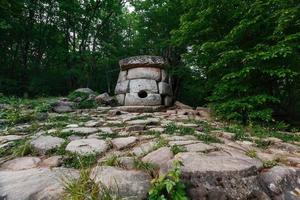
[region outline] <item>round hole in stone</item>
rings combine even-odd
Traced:
[[[146,91],[142,90],[138,92],[138,96],[141,98],[146,98],[148,95]]]

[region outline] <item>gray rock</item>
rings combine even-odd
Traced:
[[[108,105],[112,105],[114,102],[114,98],[110,96],[109,95],[109,94],[105,92],[106,93],[103,93],[99,95],[96,97],[95,96],[95,100],[103,104]]]
[[[42,161],[42,163],[40,163],[40,166],[45,167],[56,167],[60,166],[63,162],[63,157],[61,156],[52,156]]]
[[[50,150],[60,147],[65,141],[64,139],[58,137],[48,136],[44,136],[42,135],[32,140],[30,144],[40,153],[43,154]]]
[[[120,105],[124,105],[125,98],[125,94],[118,94],[116,95],[115,96],[115,97],[117,101],[118,104]]]
[[[158,68],[144,67],[140,67],[138,68],[133,68],[128,70],[127,79],[131,80],[134,79],[149,79],[153,80],[160,81],[161,77],[160,69]]]
[[[140,156],[144,155],[148,153],[153,150],[156,144],[157,143],[153,141],[149,141],[151,142],[144,143],[139,146],[133,148],[132,151],[133,154],[139,157]]]
[[[156,112],[160,111],[164,109],[164,106],[160,105],[156,106],[144,106],[142,105],[138,106],[120,106],[115,108],[121,111],[128,112],[145,113],[149,113]]]
[[[138,93],[127,93],[125,99],[125,106],[156,106],[161,105],[161,95],[157,94],[153,94],[151,93],[146,95],[148,96],[144,98],[140,98],[138,95]],[[144,111],[146,109],[147,107],[144,107]],[[160,107],[159,109],[161,109]]]
[[[120,165],[124,168],[128,169],[132,169],[136,168],[134,166],[134,158],[132,157],[120,157],[119,159]]]
[[[157,84],[155,80],[141,79],[134,79],[136,80],[131,80],[129,86],[130,93],[137,93],[143,90],[144,91],[146,91],[148,93],[158,93],[158,88]]]
[[[262,163],[255,159],[245,158],[236,158],[228,156],[208,156],[197,153],[189,153],[180,153],[176,155],[174,160],[181,160],[183,165],[181,168],[182,173],[181,178],[185,184],[189,186],[188,191],[192,199],[217,199],[212,197],[217,193],[219,197],[224,197],[224,199],[247,199],[256,194],[256,192],[261,190],[257,175],[258,175],[258,166],[262,167]],[[169,161],[167,167],[169,169],[171,168],[173,161]],[[161,173],[165,174],[167,170],[163,169],[162,168]]]
[[[129,82],[127,79],[126,81],[118,82],[115,88],[115,94],[124,94],[128,92],[129,90]]]
[[[119,64],[122,70],[138,67],[149,67],[147,66],[156,67],[163,67],[165,64],[165,62],[163,58],[158,56],[154,56],[145,55],[141,56],[136,56],[123,59],[119,61]]]
[[[161,121],[157,118],[150,118],[146,119],[139,119],[125,122],[128,124],[131,125],[158,125],[160,122]]]
[[[168,82],[168,78],[167,80],[168,76],[166,70],[162,69],[161,70],[161,81],[166,82]]]
[[[173,98],[170,96],[165,96],[164,99],[164,105],[167,106],[172,106],[173,102]]]
[[[59,101],[55,103],[54,102],[53,108],[52,108],[54,112],[60,113],[64,113],[73,112],[73,108],[71,107],[75,104],[73,102],[63,101]]]
[[[162,95],[167,95],[171,96],[172,94],[172,89],[170,84],[164,82],[160,82],[158,83],[159,93]]]
[[[120,150],[128,147],[134,144],[137,140],[137,138],[133,136],[129,137],[116,138],[111,141],[114,147],[118,150]]]
[[[100,126],[99,131],[106,134],[113,134],[114,133],[112,129],[109,127],[101,127]]]
[[[61,200],[64,188],[63,184],[63,180],[68,179],[70,180],[79,178],[79,172],[73,169],[57,168],[50,169],[48,168],[35,168],[31,169],[16,171],[0,171],[0,199],[15,200]]]
[[[90,176],[95,182],[99,184],[100,188],[103,185],[110,189],[111,194],[116,194],[120,197],[125,199],[136,200],[146,199],[148,192],[150,188],[150,183],[151,177],[147,173],[139,171],[130,170],[126,170],[119,168],[115,167],[103,166],[96,166],[92,171]]]
[[[145,130],[145,125],[133,125],[131,126],[127,126],[125,129],[125,131],[131,132],[136,131],[141,131]]]
[[[99,130],[99,129],[92,127],[77,127],[73,128],[67,128],[62,130],[62,132],[70,132],[82,134],[82,135],[86,135],[98,132]]]
[[[200,141],[194,140],[180,140],[176,141],[177,140],[173,141],[170,141],[169,144],[171,146],[178,145],[176,146],[188,145],[197,143]]]
[[[217,150],[217,148],[213,146],[202,143],[195,143],[193,144],[189,144],[184,146],[188,152],[207,152]]]
[[[0,143],[4,143],[7,142],[20,140],[24,138],[24,136],[16,135],[6,135],[4,136],[0,136]]]
[[[73,92],[77,92],[89,94],[95,94],[95,92],[89,88],[79,88],[77,89]]]
[[[280,166],[276,166],[266,171],[265,171],[260,174],[260,178],[261,184],[265,186],[265,188],[272,199],[291,199],[293,198],[288,198],[290,194],[294,190],[297,188],[300,188],[299,178],[300,178],[297,174],[296,168]]]
[[[118,83],[121,82],[125,81],[127,76],[127,70],[123,71],[120,71],[118,78],[118,82],[117,80]]]
[[[73,153],[77,153],[81,155],[85,155],[101,153],[105,152],[108,148],[109,147],[104,140],[92,139],[79,139],[81,140],[76,140],[72,141],[67,145],[66,150]]]
[[[15,170],[13,171],[29,169],[38,167],[38,166],[41,161],[41,159],[37,157],[19,157],[21,158],[16,158],[12,160],[10,160],[1,165],[1,170]]]
[[[143,162],[151,163],[161,168],[164,165],[173,158],[173,154],[170,148],[168,147],[162,147],[150,153],[144,157],[142,159]]]

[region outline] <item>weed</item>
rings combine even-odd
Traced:
[[[152,182],[152,186],[149,192],[149,200],[164,200],[168,199],[177,200],[188,200],[188,198],[185,189],[185,185],[181,182],[180,177],[181,173],[180,169],[181,163],[177,161],[178,162],[175,162],[172,169],[167,175],[157,178]]]
[[[260,140],[255,140],[256,146],[263,149],[266,149],[272,144],[271,141],[266,140],[262,140],[258,139]]]
[[[195,129],[190,127],[180,126],[178,126],[174,123],[169,123],[165,128],[166,135],[167,134],[172,135],[176,134],[183,135],[193,135],[195,133]]]
[[[86,168],[90,166],[91,166],[97,162],[97,155],[95,154],[91,154],[83,156],[74,153],[71,153],[67,154],[65,161],[63,165],[66,167],[78,169],[82,168]]]
[[[111,166],[121,166],[121,164],[118,156],[116,155],[112,155],[108,157],[103,163],[104,165]]]
[[[254,149],[250,149],[252,150],[249,150],[245,153],[248,157],[255,158],[257,157],[257,153]]]
[[[138,158],[134,158],[134,168],[139,169],[137,170],[142,170],[147,172],[151,175],[153,176],[155,175],[157,170],[157,166],[151,163],[145,162],[144,162]]]
[[[90,172],[92,171],[88,168],[89,169],[81,169],[80,171],[80,175],[78,179],[64,180],[64,190],[63,199],[68,200],[83,200],[87,199],[94,200],[116,200],[120,199],[115,193],[103,184],[99,183],[95,183],[90,177]]]
[[[271,168],[277,165],[278,165],[278,161],[276,160],[271,160],[263,162],[263,166],[266,168]]]
[[[171,151],[172,151],[174,155],[179,153],[182,152],[186,152],[187,151],[185,147],[184,146],[174,145],[172,146],[171,147]]]
[[[217,137],[208,133],[203,133],[205,134],[198,134],[196,135],[197,139],[202,141],[207,144],[214,143],[222,143],[222,141]]]
[[[168,145],[168,141],[162,137],[159,137],[157,142],[154,147],[154,149],[156,149],[167,146]]]

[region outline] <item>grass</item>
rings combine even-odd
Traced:
[[[156,165],[152,164],[153,163],[144,162],[140,159],[138,158],[134,158],[134,168],[140,170],[144,171],[151,175],[151,176],[155,177],[156,173],[158,169]]]
[[[253,149],[249,150],[244,154],[247,155],[249,157],[253,158],[257,158],[257,152]]]
[[[16,157],[20,157],[30,155],[37,155],[37,153],[31,145],[29,141],[24,139],[24,140],[15,141],[12,145],[12,147],[5,148],[1,148],[0,151],[0,157],[11,156]]]
[[[159,137],[157,142],[154,147],[154,151],[156,149],[158,149],[162,147],[168,146],[168,142],[165,138],[161,137]]]
[[[120,200],[120,199],[117,194],[107,187],[103,184],[99,183],[95,183],[90,177],[90,172],[91,172],[90,168],[86,169],[81,169],[80,171],[80,175],[78,179],[74,179],[64,180],[64,190],[63,199],[66,200]]]
[[[174,155],[175,155],[181,152],[186,152],[187,151],[185,147],[184,146],[174,145],[172,147],[171,145],[171,150]]]
[[[169,123],[165,128],[166,135],[167,134],[172,135],[177,135],[175,134],[182,135],[193,135],[195,133],[195,129],[190,127],[180,126],[178,126],[174,123]]]
[[[102,164],[108,166],[115,166],[120,167],[121,165],[119,157],[116,155],[112,155],[110,156],[106,159],[105,160]]]
[[[207,144],[214,143],[222,143],[222,141],[217,137],[208,133],[203,133],[205,134],[198,134],[196,135],[197,139],[202,141]]]
[[[64,167],[79,169],[82,168],[87,168],[97,163],[97,156],[96,154],[92,154],[86,155],[85,156],[79,155],[75,153],[67,153],[66,156],[65,160],[63,164]]]

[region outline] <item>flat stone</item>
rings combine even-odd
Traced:
[[[191,144],[185,145],[186,150],[189,152],[207,152],[217,150],[217,148],[213,146],[202,143],[193,143],[195,144]]]
[[[118,82],[116,85],[115,90],[115,94],[124,94],[128,92],[129,90],[129,82],[127,79],[126,81]]]
[[[95,94],[95,92],[89,88],[79,88],[74,91],[75,92],[83,93],[90,94]]]
[[[89,127],[95,127],[99,126],[104,122],[100,121],[96,121],[92,120],[87,122],[84,124],[84,126]]]
[[[105,152],[108,148],[108,146],[104,140],[92,139],[79,139],[81,140],[76,140],[72,141],[67,145],[66,150],[70,152],[77,153],[81,155],[85,155],[101,153]]]
[[[100,130],[99,131],[103,133],[109,134],[113,134],[114,133],[112,129],[109,127],[102,127],[98,129]]]
[[[145,129],[145,125],[133,125],[131,126],[127,126],[125,129],[125,131],[131,132],[138,131],[143,131]]]
[[[100,187],[103,185],[110,189],[110,194],[117,194],[121,198],[135,200],[147,199],[146,198],[151,185],[150,183],[151,177],[147,173],[140,171],[129,170],[125,170],[120,168],[107,166],[96,166],[92,171],[90,177],[92,179],[97,183],[98,183]]]
[[[64,185],[64,180],[71,180],[79,178],[79,173],[77,170],[62,168],[55,168],[51,169],[47,168],[35,168],[31,169],[16,171],[0,171],[0,199],[15,200],[31,200],[44,199],[59,200],[63,199]]]
[[[132,157],[120,157],[119,160],[120,164],[123,168],[130,169],[134,169],[134,158]]]
[[[151,142],[144,143],[139,146],[133,148],[132,151],[133,154],[139,157],[140,156],[144,155],[148,153],[153,150],[156,144],[157,143],[153,141],[149,141]]]
[[[127,78],[128,80],[137,79],[148,79],[158,81],[160,81],[161,77],[160,69],[158,68],[144,67],[140,67],[138,68],[133,68],[128,70]]]
[[[160,127],[156,127],[148,129],[149,131],[153,131],[157,132],[162,133],[166,130],[165,129]]]
[[[48,136],[44,136],[42,135],[32,140],[30,143],[39,153],[45,153],[50,150],[60,147],[65,141],[64,139],[58,137]]]
[[[2,143],[7,142],[20,140],[24,138],[24,136],[16,135],[6,135],[4,136],[0,136],[0,143]]]
[[[119,150],[126,148],[134,144],[137,140],[137,138],[133,136],[129,137],[116,138],[112,140],[112,143],[115,148]]]
[[[124,70],[137,67],[157,67],[162,68],[165,64],[165,62],[163,58],[158,56],[154,56],[144,55],[142,56],[136,56],[123,59],[119,61],[119,64],[122,70]]]
[[[300,178],[298,175],[297,177],[297,172],[295,168],[289,167],[280,166],[276,166],[266,171],[262,172],[260,175],[260,180],[262,184],[266,187],[272,199],[297,199],[295,195],[294,198],[288,198],[288,197],[293,190],[300,187],[299,178]],[[277,197],[282,197],[280,198]]]
[[[176,146],[188,145],[198,143],[200,142],[196,140],[181,140],[175,141],[177,140],[173,141],[170,141],[169,144],[171,146],[178,145]]]
[[[178,136],[174,135],[176,136],[171,136],[167,134],[164,134],[160,136],[162,136],[162,137],[170,141],[177,141],[192,140],[197,140],[197,139],[196,137],[192,135]]]
[[[181,180],[187,185],[189,185],[188,192],[193,200],[200,199],[206,199],[207,196],[211,196],[218,192],[218,197],[224,197],[224,199],[250,199],[250,196],[256,192],[262,190],[260,187],[257,176],[259,168],[256,166],[262,167],[262,163],[255,159],[247,158],[237,158],[226,156],[209,156],[193,152],[189,152],[185,153],[178,153],[173,160],[180,160],[183,165],[181,168]],[[169,170],[172,166],[173,161],[169,161],[167,167]],[[164,169],[160,171],[164,174],[166,172]]]
[[[148,154],[144,157],[142,159],[143,162],[151,163],[159,167],[161,167],[167,163],[167,162],[173,158],[173,154],[170,148],[168,147],[162,147]]]
[[[144,91],[146,91],[148,93],[158,93],[158,88],[157,84],[155,80],[141,79],[135,79],[130,81],[129,90],[130,93],[137,93],[143,90]]]
[[[10,160],[1,165],[1,170],[15,170],[13,171],[29,169],[38,167],[38,166],[41,161],[41,159],[37,157],[19,157],[21,158],[16,158],[12,160]]]
[[[164,108],[165,107],[161,105],[157,106],[145,106],[141,105],[139,106],[124,106],[116,107],[116,109],[118,109],[122,111],[128,112],[145,113],[151,113],[163,110]]]
[[[68,128],[76,128],[80,126],[77,124],[69,124],[65,127]],[[49,132],[48,131],[48,133],[49,133]]]
[[[63,157],[61,156],[52,156],[42,161],[42,163],[40,163],[40,166],[45,167],[56,167],[60,166],[63,162]]]
[[[145,119],[139,119],[125,122],[128,124],[131,125],[158,125],[160,123],[160,119],[156,118],[149,118]]]
[[[62,132],[70,132],[82,134],[82,135],[86,135],[98,132],[99,130],[98,128],[90,127],[78,127],[74,128],[67,128],[62,130]]]
[[[60,101],[56,102],[53,106],[53,111],[57,113],[65,113],[72,112],[73,110],[72,106],[73,106],[74,103],[73,102],[65,101]]]
[[[158,83],[159,93],[162,95],[167,95],[172,96],[173,92],[172,94],[172,89],[170,84],[164,82],[160,82]]]

